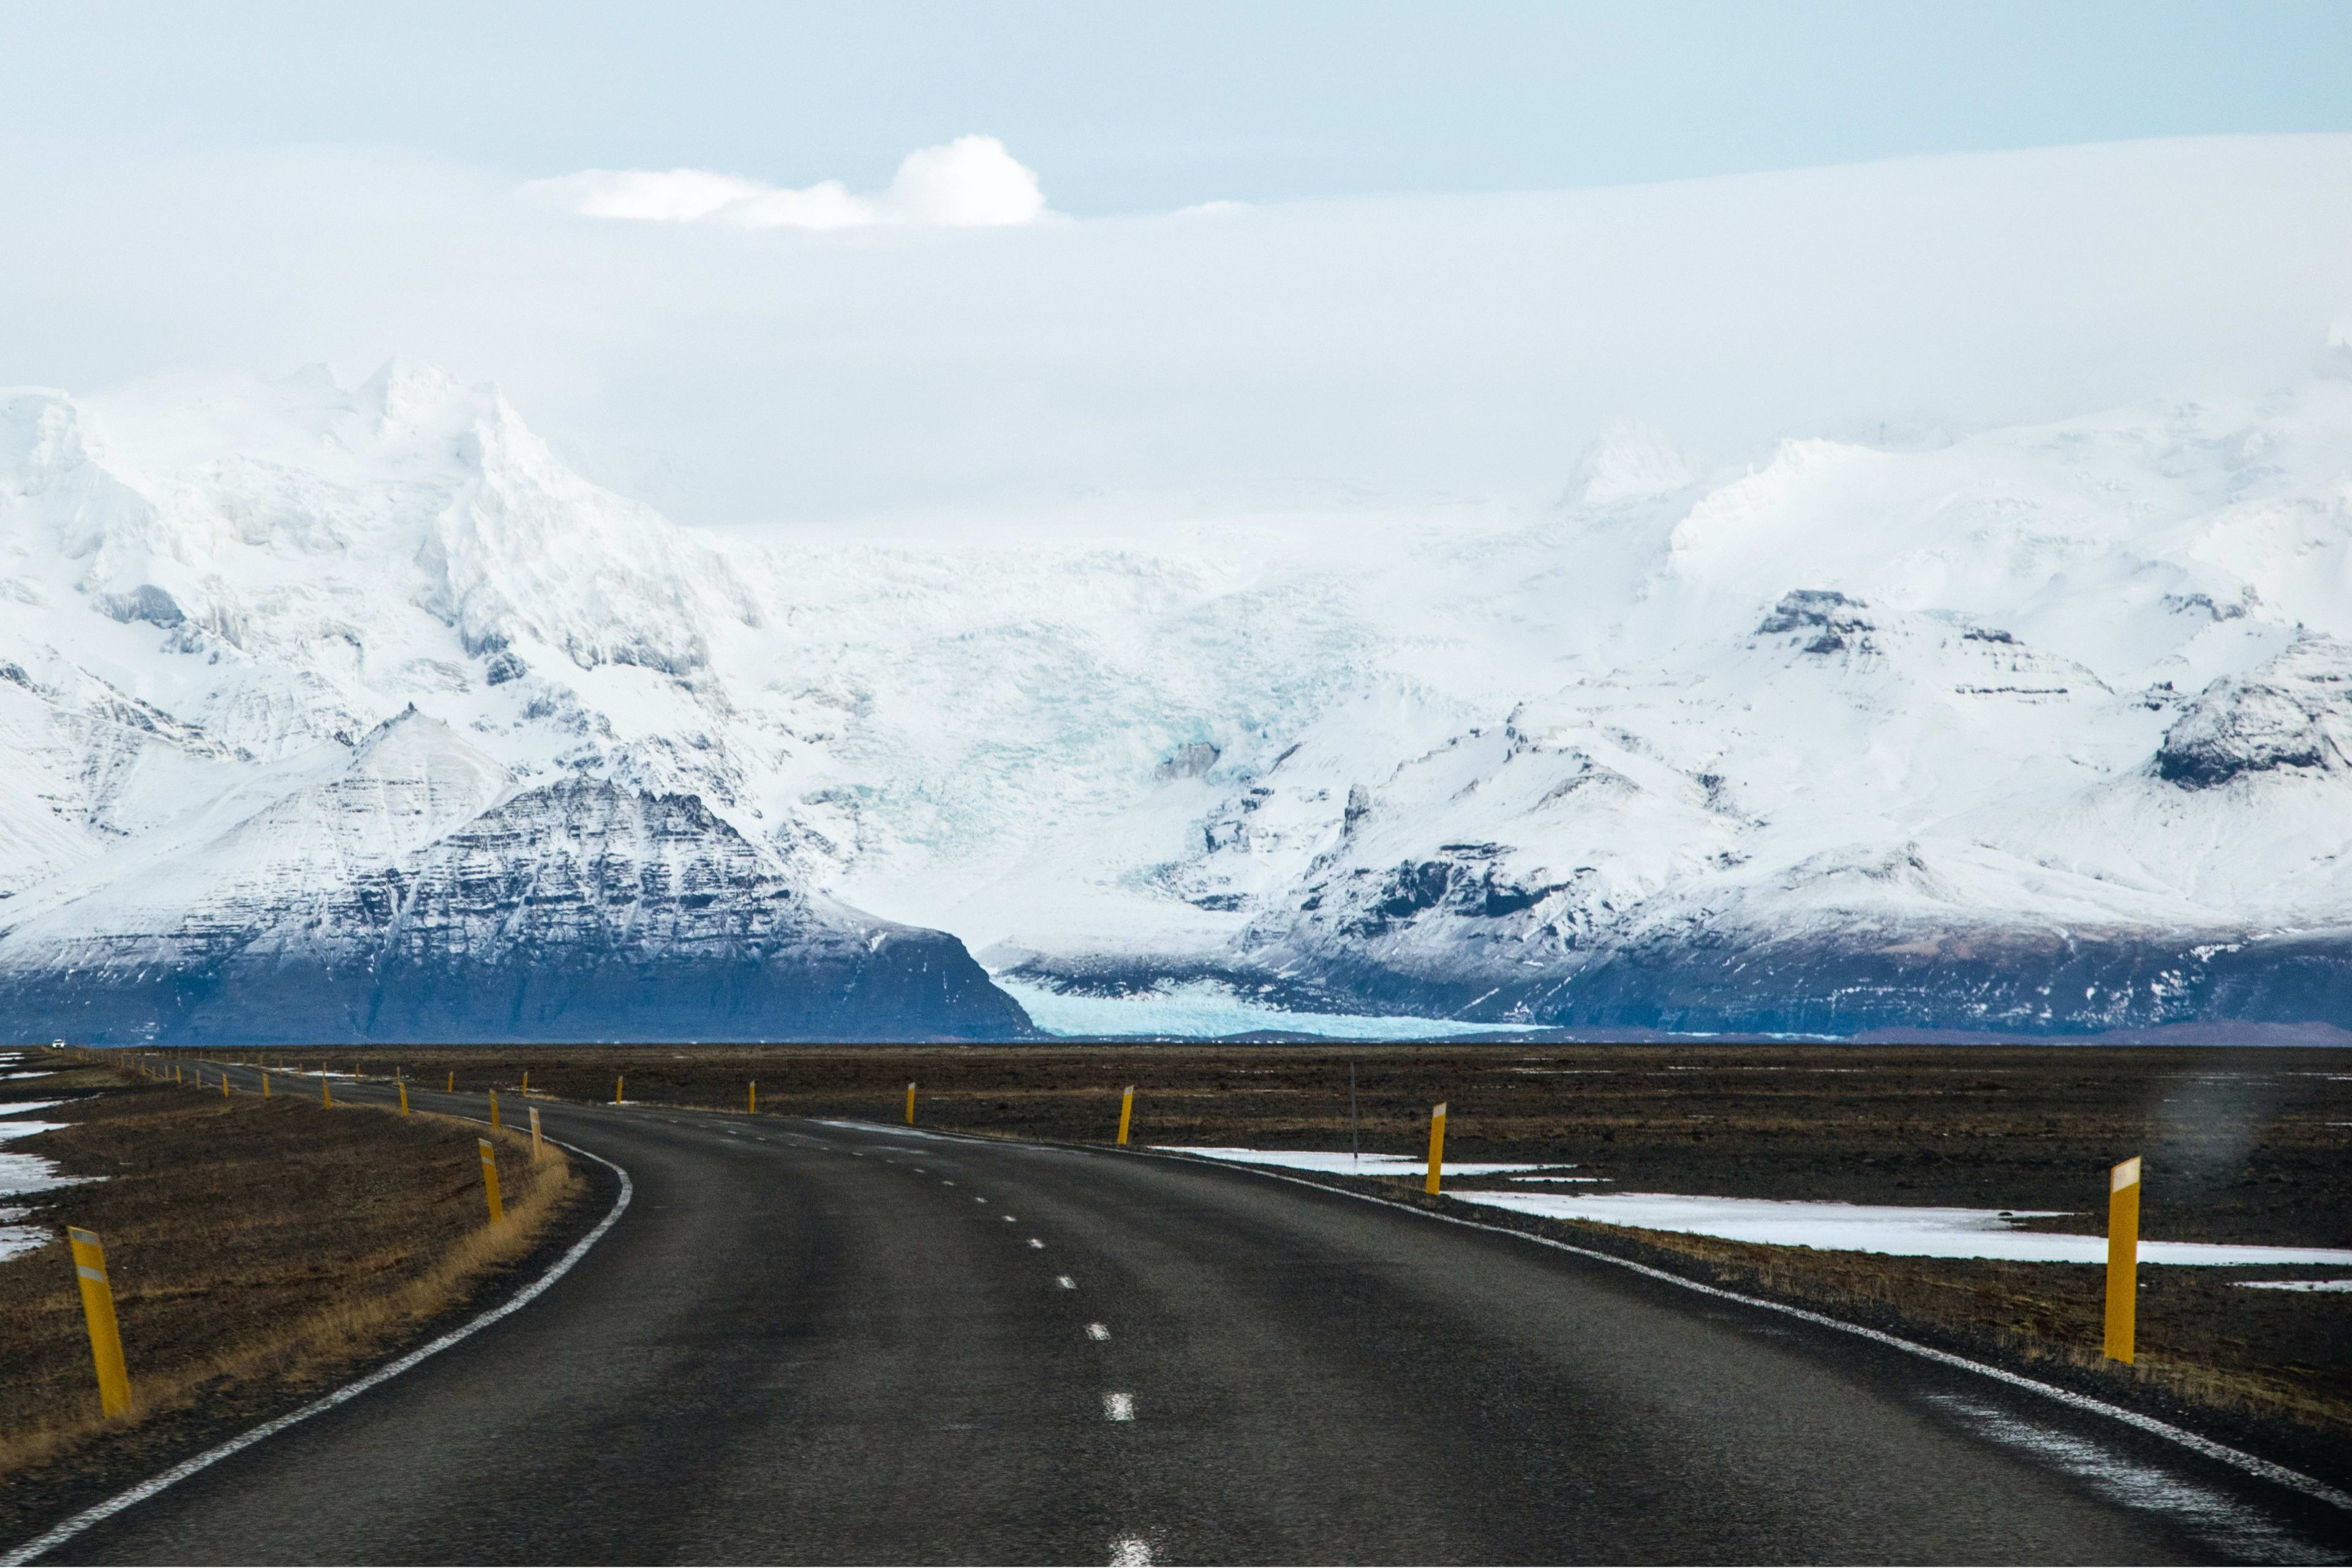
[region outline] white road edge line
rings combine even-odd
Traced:
[[[1239,1163],[1202,1160],[1147,1151],[1153,1157],[1216,1169],[1232,1170],[1396,1209],[1406,1214],[1516,1238],[1607,1264],[1704,1295],[1762,1309],[1862,1338],[2042,1395],[2070,1407],[2106,1416],[2253,1476],[2278,1484],[2352,1513],[2352,1495],[2320,1480],[2157,1419],[2098,1399],[1873,1329],[1801,1308],[1694,1281],[1664,1270],[1525,1231],[1444,1214]]]
[[[526,1306],[573,1268],[614,1225],[632,1202],[634,1185],[628,1172],[615,1162],[551,1138],[547,1141],[604,1165],[620,1176],[620,1190],[613,1207],[590,1233],[573,1245],[549,1270],[511,1299],[396,1361],[291,1413],[265,1423],[173,1467],[149,1480],[82,1511],[0,1558],[0,1568],[18,1568],[107,1519],[276,1434],[341,1405],[410,1369]]]

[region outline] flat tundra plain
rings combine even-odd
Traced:
[[[2146,1161],[2141,1233],[2146,1239],[2352,1248],[2352,1053],[2306,1048],[1327,1045],[1119,1046],[420,1047],[256,1054],[276,1061],[482,1090],[531,1090],[559,1098],[742,1110],[755,1084],[761,1113],[900,1121],[911,1080],[920,1126],[995,1137],[1107,1143],[1115,1137],[1122,1090],[1134,1085],[1136,1144],[1423,1154],[1431,1106],[1448,1103],[1447,1160],[1570,1163],[1596,1190],[2058,1212],[2038,1228],[2104,1235],[2107,1168],[2136,1153]],[[2352,1438],[2352,1295],[2242,1289],[2241,1280],[2342,1275],[2343,1269],[2153,1268],[2143,1269],[2139,1367],[2126,1373],[2098,1357],[2105,1272],[2099,1267],[1905,1258],[1760,1247],[1644,1232],[1638,1237],[1721,1280],[1954,1338],[1955,1342],[2165,1392],[2202,1407]],[[1546,1220],[1528,1227],[1610,1244],[1630,1239],[1622,1227]],[[1333,1178],[1337,1183],[1418,1203],[1420,1181]]]

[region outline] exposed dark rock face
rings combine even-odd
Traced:
[[[144,622],[166,628],[181,626],[186,617],[176,599],[168,592],[152,584],[142,584],[125,595],[100,596],[100,608],[112,618],[124,623]]]
[[[1876,628],[1863,614],[1864,604],[1832,590],[1794,590],[1787,593],[1757,629],[1759,636],[1811,633],[1803,651],[1818,655],[1841,651],[1852,646],[1868,647],[1862,636]]]
[[[2186,789],[2211,788],[2243,775],[2294,770],[2337,771],[2352,768],[2352,647],[2327,637],[2296,644],[2246,676],[2213,681],[2168,730],[2156,756],[2159,776]]]
[[[1499,873],[1491,862],[1504,847],[1492,844],[1449,844],[1441,847],[1440,858],[1398,864],[1373,889],[1351,888],[1345,894],[1356,912],[1339,920],[1337,928],[1351,937],[1377,937],[1412,921],[1427,911],[1443,909],[1452,914],[1493,919],[1527,910],[1557,889],[1557,885],[1523,887]]]

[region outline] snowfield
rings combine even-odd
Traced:
[[[1048,532],[947,543],[770,542],[686,530],[569,470],[496,392],[397,362],[367,380],[172,381],[93,400],[30,388],[0,398],[0,1012],[79,1038],[1021,1035],[1029,1020],[967,953],[1094,1029],[1126,998],[1148,1028],[1273,1013],[1386,1014],[1458,1022],[1849,1033],[1885,1026],[2071,1034],[2188,1021],[2352,1020],[2352,349],[2338,342],[2308,381],[2256,404],[2166,404],[1906,444],[1799,438],[1715,468],[1633,423],[1595,443],[1555,500],[1203,516],[1098,539]]]

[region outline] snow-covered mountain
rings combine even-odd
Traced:
[[[2352,392],[2340,348],[2313,379],[2257,405],[2167,404],[2035,426],[1853,441],[1803,438],[1724,466],[1633,424],[1561,460],[1558,499],[1343,503],[1279,513],[1020,523],[897,542],[697,534],[576,477],[495,393],[396,363],[350,390],[321,372],[271,384],[169,383],[90,401],[35,390],[0,400],[0,1008],[37,1032],[302,1036],[985,1035],[1027,1026],[955,938],[1031,996],[1209,984],[1278,1006],[1484,1021],[1845,1032],[1890,1025],[2069,1032],[2190,1020],[2352,1021]]]
[[[667,753],[713,747],[697,716],[726,706],[708,674],[710,623],[757,624],[721,562],[665,522],[572,478],[494,396],[395,370],[352,394],[312,377],[227,401],[166,402],[146,426],[123,417],[103,433],[68,399],[30,393],[5,402],[6,646],[0,665],[0,1015],[16,1027],[99,1040],[575,1039],[999,1037],[1029,1033],[1028,1021],[951,936],[873,919],[810,889],[772,841],[716,816]],[[593,694],[532,674],[528,662],[558,664]],[[614,746],[614,717],[660,732]]]

